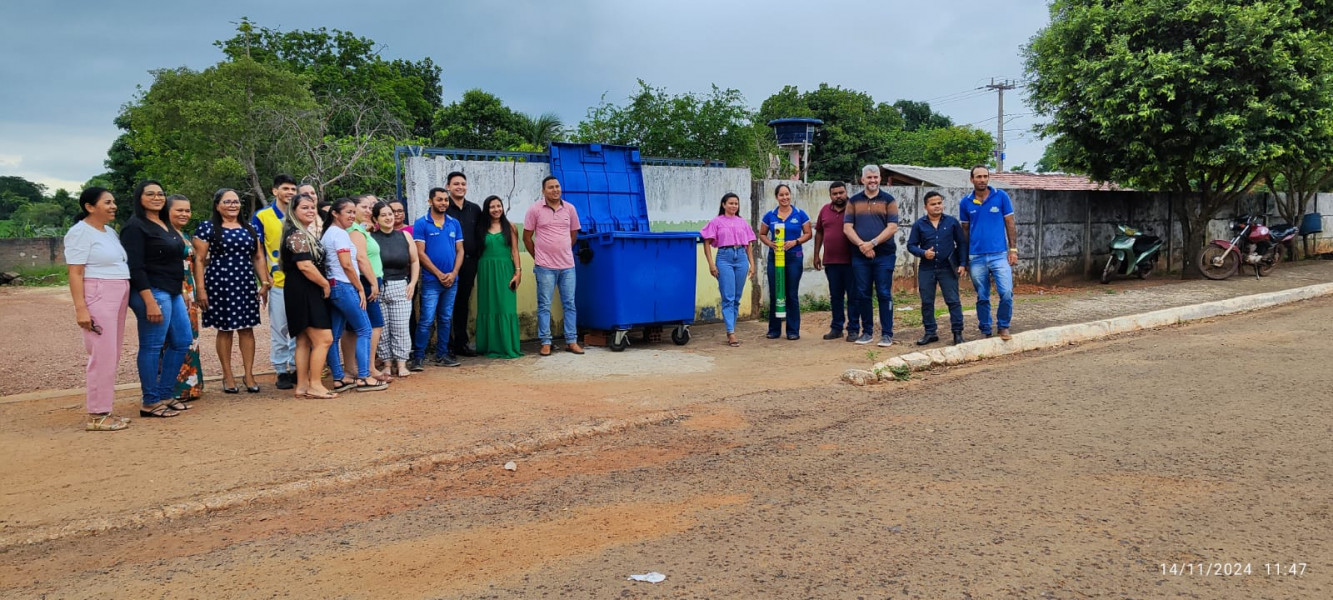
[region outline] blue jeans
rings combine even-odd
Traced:
[[[996,324],[999,329],[1008,329],[1011,323],[1013,304],[1013,280],[1012,269],[1008,262],[1006,253],[991,253],[970,256],[969,271],[977,296],[976,308],[979,330],[987,335],[992,332],[990,308],[990,287],[993,279],[999,298],[999,305],[996,312]]]
[[[963,318],[956,271],[947,267],[938,269],[929,268],[918,271],[918,285],[921,302],[922,323],[927,336],[936,335],[938,330],[936,321],[934,305],[937,284],[949,310],[951,332],[957,334],[963,331]]]
[[[563,312],[563,331],[566,344],[577,343],[577,318],[575,301],[576,281],[576,273],[574,268],[560,269],[551,269],[537,265],[534,269],[537,286],[537,303],[538,337],[542,345],[550,345],[552,340],[550,308],[554,292],[558,286],[561,299]]]
[[[743,293],[749,268],[749,260],[747,256],[745,247],[733,246],[717,249],[715,261],[718,272],[718,283],[721,300],[721,309],[727,333],[734,333],[738,314],[740,299]]]
[[[832,314],[831,331],[841,334],[845,328],[848,334],[858,335],[863,328],[869,332],[873,331],[873,324],[869,322],[868,316],[860,315],[857,290],[853,270],[851,264],[825,264],[824,269],[828,281]]]
[[[874,296],[878,301],[878,309],[882,335],[893,336],[893,306],[891,289],[896,258],[893,254],[877,255],[871,260],[857,251],[852,258],[852,265],[857,291],[859,310],[863,323],[862,333],[874,335],[873,320],[874,308],[872,298],[872,288]]]
[[[432,277],[423,279],[421,285],[420,312],[416,327],[416,335],[413,341],[412,357],[419,360],[424,359],[425,351],[429,341],[432,323],[436,326],[436,357],[441,358],[449,354],[449,343],[454,307],[458,289],[457,282],[453,285],[446,287],[439,280]]]
[[[339,281],[332,286],[329,299],[332,306],[331,315],[331,328],[334,342],[328,351],[328,366],[334,380],[342,380],[345,376],[343,365],[340,355],[340,341],[345,327],[350,326],[356,335],[355,355],[358,373],[355,377],[364,378],[369,377],[370,355],[370,346],[372,330],[366,311],[361,308],[359,294],[352,285]]]
[[[789,251],[785,258],[786,265],[785,269],[786,335],[791,336],[799,336],[800,324],[800,312],[799,285],[803,272],[803,253],[794,253]],[[775,315],[776,299],[776,268],[774,260],[774,253],[770,250],[766,269],[769,286],[768,294],[769,302],[769,313],[768,334],[772,336],[781,335],[782,319],[778,319]]]
[[[138,320],[138,341],[137,366],[141,386],[142,404],[148,407],[173,397],[174,388],[185,356],[194,339],[184,297],[180,294],[173,295],[154,288],[150,292],[160,308],[163,317],[161,323],[150,323],[147,319],[145,302],[139,293],[131,292],[128,305]]]

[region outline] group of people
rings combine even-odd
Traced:
[[[408,226],[403,202],[386,203],[370,194],[321,202],[316,189],[283,174],[273,178],[272,201],[247,219],[237,191],[223,188],[214,194],[210,218],[199,223],[192,236],[183,230],[191,220],[191,203],[182,195],[166,195],[159,181],[143,181],[133,191],[132,217],[116,231],[116,198],[105,188],[89,187],[80,194],[80,214],[64,238],[71,293],[88,355],[86,405],[89,431],[125,430],[130,420],[113,413],[114,391],[128,308],[138,320],[138,369],[142,399],[139,414],[146,418],[171,418],[191,409],[203,390],[198,341],[200,328],[215,328],[224,394],[261,392],[254,370],[255,330],[266,310],[276,387],[302,398],[333,398],[346,391],[381,391],[395,380],[423,370],[430,341],[435,341],[434,366],[457,367],[461,356],[520,357],[516,292],[521,279],[518,231],[507,219],[503,199],[491,195],[479,205],[468,200],[466,175],[450,172],[445,187],[429,190],[429,212]],[[575,330],[573,246],[579,226],[576,210],[561,199],[558,180],[543,181],[544,200],[528,211],[522,240],[536,260],[541,355],[551,354],[550,303],[558,286],[565,309],[565,350],[582,355]],[[477,293],[475,343],[468,338],[469,303],[474,287]],[[243,371],[239,384],[233,368],[233,344],[238,341]],[[333,385],[322,384],[326,367]]]
[[[768,339],[777,339],[785,332],[788,341],[800,339],[800,283],[803,272],[803,244],[814,236],[812,268],[826,272],[833,320],[824,340],[842,339],[862,345],[875,343],[874,322],[876,303],[881,330],[877,346],[886,347],[893,345],[893,283],[900,218],[897,200],[881,188],[880,166],[871,164],[862,169],[861,182],[865,189],[849,198],[843,181],[830,184],[829,203],[821,208],[812,228],[810,216],[792,203],[791,187],[780,183],[775,190],[776,207],[761,216],[757,240],[768,248]],[[964,326],[958,279],[967,271],[976,290],[978,330],[988,338],[996,334],[1009,341],[1013,299],[1013,268],[1019,260],[1012,202],[1006,193],[989,185],[989,168],[978,164],[969,172],[973,190],[961,199],[957,218],[944,212],[944,196],[931,190],[922,198],[926,215],[913,222],[906,243],[907,251],[918,258],[917,275],[924,335],[915,343],[922,346],[939,341],[935,302],[937,288],[948,307],[953,344],[962,343]],[[702,229],[703,251],[711,274],[717,279],[728,344],[740,346],[735,330],[740,298],[755,263],[751,243],[757,236],[740,214],[739,196],[729,192],[721,199],[718,215]],[[783,277],[785,318],[777,316],[777,278]],[[992,282],[997,290],[998,305],[993,322],[990,298]],[[780,276],[777,272],[777,253],[783,253],[786,266]]]

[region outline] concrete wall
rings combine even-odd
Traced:
[[[541,199],[541,180],[551,173],[547,164],[488,161],[461,161],[421,157],[404,158],[405,192],[411,219],[426,213],[428,193],[432,187],[444,187],[448,173],[458,171],[467,174],[469,199],[478,203],[492,194],[506,200],[507,216],[520,231],[527,209]],[[646,202],[652,231],[697,231],[716,215],[720,199],[726,192],[735,192],[744,199],[748,197],[751,184],[749,169],[645,166],[643,170]],[[720,320],[720,295],[701,252],[696,255],[696,318],[701,321]],[[532,258],[524,251],[520,251],[524,276],[518,291],[518,306],[523,338],[535,338],[536,287],[532,272]],[[752,306],[744,301],[739,309],[742,317],[751,316]],[[558,303],[553,309],[553,321],[559,322],[561,313]],[[742,216],[750,218],[750,206],[742,201]]]
[[[11,271],[23,268],[45,267],[55,265],[63,265],[63,237],[45,237],[41,238],[0,238],[0,271]]]

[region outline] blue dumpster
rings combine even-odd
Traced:
[[[673,326],[672,340],[681,346],[689,341],[689,326],[694,320],[695,312],[697,232],[650,232],[640,156],[637,148],[611,145],[554,143],[550,149],[550,172],[561,182],[563,199],[577,208],[581,228],[576,249],[576,301],[579,329],[610,331],[609,347],[616,352],[627,347],[629,329],[651,326]]]

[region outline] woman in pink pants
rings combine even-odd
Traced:
[[[126,253],[111,225],[115,218],[116,206],[114,196],[102,187],[89,187],[82,192],[79,200],[81,209],[76,222],[64,237],[64,250],[77,324],[82,328],[85,347],[89,354],[86,374],[87,382],[86,408],[90,416],[86,426],[87,431],[118,431],[128,427],[128,420],[112,414],[116,374],[121,352],[129,293],[129,270]]]

